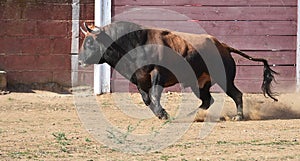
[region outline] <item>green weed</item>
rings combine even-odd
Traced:
[[[32,157],[32,155],[28,152],[24,151],[26,152],[17,151],[19,152],[11,152],[9,155],[10,157],[16,159],[20,159],[24,158],[31,159]]]
[[[8,101],[14,101],[15,99],[10,97],[9,96]]]
[[[58,144],[60,144],[60,150],[63,152],[68,152],[68,150],[66,146],[69,145],[70,145],[70,143],[66,136],[64,132],[59,132],[55,133],[52,133],[52,134],[55,138]]]
[[[175,158],[177,156],[164,155],[163,155],[159,158],[162,160],[167,161],[171,158]]]
[[[127,141],[130,141],[127,139],[130,134],[132,134],[132,132],[136,130],[138,126],[139,128],[140,124],[143,120],[140,120],[135,126],[131,125],[131,124],[127,126],[127,129],[125,133],[117,132],[112,131],[114,130],[107,130],[108,134],[109,134],[108,138],[111,139],[112,139],[118,144],[123,144]]]
[[[93,142],[88,138],[86,138],[85,141],[88,142]]]

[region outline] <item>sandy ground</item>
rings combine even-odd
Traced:
[[[196,122],[189,124],[187,131],[183,131],[177,140],[163,149],[153,150],[147,153],[126,153],[102,143],[86,129],[80,118],[74,103],[74,96],[67,94],[60,94],[42,91],[34,91],[34,93],[13,93],[0,96],[0,160],[123,160],[173,160],[180,161],[219,160],[300,160],[300,94],[281,94],[277,103],[259,94],[245,94],[244,99],[246,120],[239,122],[229,121],[235,113],[234,103],[228,97],[224,97],[224,107],[220,116],[213,122]],[[136,106],[130,110],[146,109],[138,94],[127,94],[121,98],[122,94],[105,94],[96,97],[97,102],[101,105],[101,111],[113,126],[120,129],[126,134],[143,135],[160,131],[165,125],[186,125],[185,121],[173,123],[152,117],[147,119],[138,119],[129,117],[119,107],[127,105],[128,100]],[[185,102],[196,105],[200,105],[200,101],[191,102],[178,93],[168,93],[163,96],[162,103],[170,114],[175,117],[178,112],[180,103]],[[197,120],[206,120],[207,111],[198,111]],[[212,127],[205,137],[200,138],[201,133],[206,126]],[[120,147],[123,142],[116,137]],[[223,96],[219,94],[215,94],[216,99]],[[111,135],[108,139],[115,137]],[[163,140],[168,138],[159,138]]]

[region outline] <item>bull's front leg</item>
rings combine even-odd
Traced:
[[[161,96],[163,89],[163,81],[160,74],[158,70],[154,69],[151,73],[151,78],[152,86],[150,90],[149,91],[149,97],[151,101],[150,105],[149,106],[150,108],[156,116],[160,119],[168,119],[168,113],[162,107],[160,103]]]
[[[147,107],[148,106],[152,103],[151,102],[149,95],[149,90],[146,90],[146,91],[142,89],[142,88],[138,86],[139,87],[137,87],[142,97],[143,101]]]

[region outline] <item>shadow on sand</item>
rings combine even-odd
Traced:
[[[23,84],[22,83],[11,85],[13,84],[8,84],[7,90],[10,92],[30,93],[35,93],[34,90],[41,90],[53,92],[60,94],[71,94],[68,87],[65,87],[57,83],[53,82],[48,82],[50,83],[41,83]]]

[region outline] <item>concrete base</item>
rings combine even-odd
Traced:
[[[6,72],[4,71],[0,71],[0,91],[5,91],[7,86]]]

